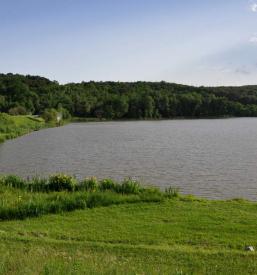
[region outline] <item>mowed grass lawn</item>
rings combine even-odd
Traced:
[[[0,274],[7,274],[257,274],[257,252],[245,252],[245,245],[251,245],[257,247],[257,204],[243,201],[206,201],[186,199],[182,197],[165,200],[164,202],[127,204],[82,210],[55,215],[48,215],[31,219],[0,222]]]

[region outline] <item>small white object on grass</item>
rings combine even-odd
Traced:
[[[250,251],[251,252],[255,251],[254,247],[252,246],[246,246],[245,249],[246,251]]]

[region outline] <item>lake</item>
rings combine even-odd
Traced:
[[[213,199],[223,199],[240,197],[257,200],[257,118],[235,118],[231,119],[148,121],[77,123],[73,123],[62,127],[43,130],[0,144],[0,174],[17,174],[24,177],[36,175],[44,176],[58,172],[63,172],[77,176],[78,178],[94,176],[101,178],[109,177],[119,180],[129,176],[140,180],[145,184],[151,184],[164,188],[169,186],[178,187],[182,193],[191,194]]]

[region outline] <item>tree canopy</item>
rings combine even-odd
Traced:
[[[114,119],[140,119],[163,118],[186,117],[208,117],[231,116],[257,116],[257,86],[227,87],[196,87],[163,82],[135,82],[131,83],[125,82],[91,82],[71,83],[62,85],[55,81],[51,81],[43,77],[37,76],[26,76],[15,74],[0,74],[0,112],[4,112],[12,114],[26,113],[35,114],[42,114],[47,110],[61,108],[68,111],[72,116],[83,117],[96,117]]]

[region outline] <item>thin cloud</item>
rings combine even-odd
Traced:
[[[250,7],[252,12],[257,12],[257,2],[253,2],[251,1]]]
[[[254,43],[256,43],[257,45],[257,34],[253,35],[249,40],[249,42]]]
[[[257,3],[253,3],[252,2],[251,7],[252,12],[257,12]]]

